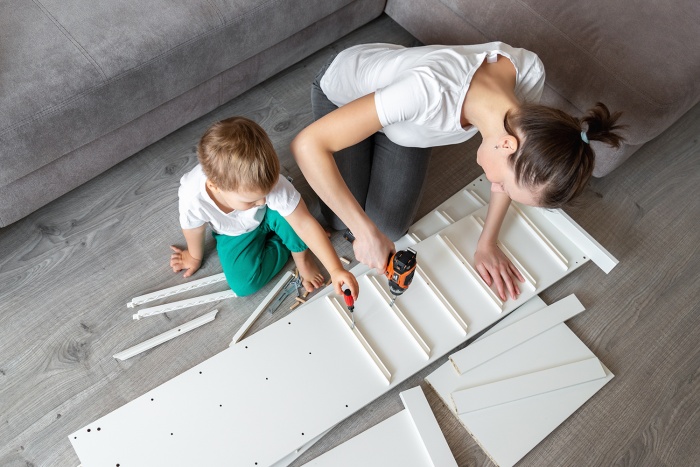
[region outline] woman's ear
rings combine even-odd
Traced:
[[[504,149],[506,149],[507,154],[509,155],[516,152],[518,148],[518,141],[513,135],[507,134],[502,137],[499,142],[499,146]]]

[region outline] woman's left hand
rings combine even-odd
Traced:
[[[521,294],[516,281],[524,282],[524,279],[520,272],[501,251],[496,244],[490,243],[485,244],[479,243],[474,256],[475,264],[477,270],[486,284],[490,286],[494,283],[500,297],[504,302],[507,298],[506,293],[506,289],[514,301]]]

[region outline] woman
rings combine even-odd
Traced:
[[[506,290],[514,300],[520,292],[516,282],[525,280],[496,245],[499,230],[511,200],[534,206],[559,207],[580,194],[591,176],[595,156],[588,141],[597,140],[617,146],[622,139],[614,132],[619,114],[611,115],[603,104],[598,104],[581,120],[555,109],[537,105],[542,93],[545,75],[543,65],[535,53],[498,42],[465,46],[429,46],[410,48],[388,44],[363,44],[343,51],[321,70],[312,87],[312,107],[316,121],[300,133],[292,143],[292,151],[305,177],[324,203],[323,212],[332,227],[339,230],[348,227],[355,237],[354,248],[356,259],[383,272],[394,241],[405,233],[415,216],[426,176],[431,147],[463,142],[480,132],[483,141],[477,152],[477,161],[492,184],[492,193],[484,228],[475,253],[475,266],[486,283],[495,285],[502,299],[506,300]]]

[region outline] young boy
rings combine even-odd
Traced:
[[[281,176],[278,158],[269,137],[261,127],[247,118],[232,117],[215,124],[205,132],[198,146],[199,164],[181,178],[179,192],[180,223],[188,247],[183,250],[171,245],[174,252],[171,256],[170,265],[175,273],[186,269],[185,277],[192,276],[202,263],[206,225],[211,225],[222,267],[229,286],[239,297],[255,293],[274,277],[283,267],[291,253],[308,292],[323,285],[324,279],[307,244],[330,273],[336,292],[342,295],[342,285],[347,286],[356,299],[359,286],[354,276],[344,269],[324,230],[308,210],[300,194],[285,177]]]

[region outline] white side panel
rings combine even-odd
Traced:
[[[302,455],[316,443],[326,435],[330,431],[330,429],[315,438],[310,442],[304,445],[271,466],[272,467],[287,467],[298,458]]]
[[[457,413],[462,414],[479,410],[519,400],[605,377],[605,373],[597,357],[548,369],[467,389],[463,389],[452,393],[452,397]]]
[[[451,355],[450,359],[459,373],[464,373],[484,363],[544,331],[576,315],[584,310],[583,306],[573,294],[542,310],[494,333],[487,338],[483,338],[463,349]]]
[[[512,466],[541,441],[609,381],[614,377],[606,367],[603,378],[520,400],[456,416],[491,458],[500,466]],[[596,357],[565,324],[561,323],[512,349],[462,375],[457,374],[452,363],[447,362],[426,378],[446,404],[454,410],[451,394],[460,390]]]
[[[590,235],[584,230],[569,216],[562,209],[550,210],[545,210],[533,208],[523,207],[523,209],[530,212],[535,211],[532,215],[540,215],[561,231],[563,235],[573,240],[584,253],[599,267],[607,274],[618,264],[618,260]]]
[[[70,439],[84,466],[183,466],[206,465],[267,466],[273,464],[315,438],[387,390],[387,381],[362,349],[348,327],[323,300],[305,307],[249,337],[71,435]]]
[[[311,467],[432,467],[432,463],[422,443],[419,435],[413,426],[410,414],[404,410],[391,417],[309,462],[303,465]]]
[[[420,387],[415,387],[400,394],[406,410],[410,415],[411,419],[416,430],[419,434],[423,444],[428,453],[434,467],[457,467],[457,464],[452,454],[427,400],[424,393]]]
[[[470,413],[460,417],[463,424],[496,463],[502,467],[512,466],[544,439],[614,377],[605,366],[606,377],[508,404],[507,408],[499,406]]]
[[[537,286],[534,291],[528,286],[521,287],[521,294],[515,301],[509,297],[503,304],[501,312],[489,294],[483,292],[485,283],[476,281],[472,275],[438,236],[435,235],[412,247],[416,252],[420,269],[414,282],[427,278],[462,320],[469,325],[469,335],[484,329],[498,319],[502,313],[507,314],[564,276],[582,265],[585,261],[578,247],[566,239],[558,239],[558,249],[568,259],[569,269],[564,272],[559,261],[545,251],[545,247],[524,223],[516,218],[512,210],[505,218],[500,237],[513,248],[524,265],[535,279]],[[440,232],[440,236],[448,238],[466,261],[474,265],[474,253],[478,239],[481,233],[481,228],[473,219],[463,218]],[[409,292],[398,298],[397,303],[403,300],[410,300],[412,288]],[[487,208],[484,207],[473,215],[485,217]],[[489,289],[495,293],[495,286]]]
[[[400,467],[457,467],[456,463],[426,399],[420,387],[416,387],[400,394],[406,409],[318,457],[305,465],[311,467]]]

